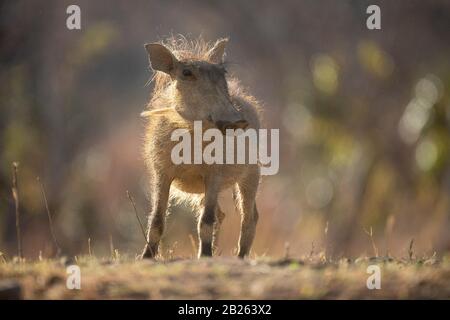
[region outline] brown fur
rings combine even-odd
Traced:
[[[221,89],[221,70],[223,62],[217,63],[210,60],[215,48],[225,43],[216,42],[215,46],[200,40],[190,42],[183,38],[177,39],[171,38],[165,45],[177,60],[177,65],[198,67],[208,72],[206,77],[203,72],[196,74],[199,81],[185,84],[178,77],[179,72],[168,68],[170,74],[157,71],[153,77],[154,87],[148,110],[142,114],[147,119],[144,152],[145,161],[151,178],[152,210],[149,220],[148,235],[149,244],[144,248],[143,257],[151,258],[156,255],[160,239],[163,233],[165,217],[169,195],[174,198],[185,200],[194,207],[203,207],[199,219],[199,256],[211,256],[216,245],[220,226],[224,215],[217,202],[219,192],[232,188],[236,195],[238,207],[242,216],[238,255],[242,258],[249,253],[254,236],[258,216],[255,199],[260,177],[259,165],[199,164],[187,164],[175,165],[171,159],[171,150],[178,142],[171,141],[170,136],[175,129],[186,128],[192,132],[194,119],[203,121],[203,130],[213,127],[214,123],[204,118],[205,112],[218,115],[226,120],[227,115],[244,119],[250,128],[260,129],[260,121],[259,108],[256,100],[242,90],[237,80],[226,77],[226,92]],[[160,56],[156,55],[165,48],[156,47],[158,53],[150,52],[150,60],[167,61],[167,54]],[[205,91],[198,90],[194,92],[198,87],[183,93],[187,85],[191,86],[201,85],[203,80]],[[193,113],[190,109],[201,102],[204,113]],[[214,96],[206,101],[202,95],[211,97],[211,92],[219,92],[218,96]],[[189,120],[179,112],[188,112]],[[216,112],[219,107],[224,110]],[[207,91],[212,86],[214,90]]]

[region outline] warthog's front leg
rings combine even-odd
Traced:
[[[152,184],[152,210],[148,222],[147,243],[142,254],[142,258],[154,258],[158,251],[159,243],[163,233],[165,224],[165,219],[168,203],[171,180],[160,174],[154,174]]]
[[[216,208],[216,212],[215,216],[216,219],[213,227],[212,246],[213,253],[215,254],[217,250],[219,237],[220,229],[222,223],[224,218],[225,218],[225,214],[221,209],[219,205],[217,205]]]
[[[212,251],[214,227],[216,220],[216,211],[218,204],[218,195],[220,188],[221,178],[216,176],[217,177],[210,177],[205,179],[205,188],[204,209],[200,217],[198,225],[199,243],[199,248],[198,257],[207,256],[212,256]]]
[[[241,213],[241,230],[239,240],[238,256],[242,258],[249,254],[255,234],[258,217],[258,212],[256,206],[255,199],[260,177],[259,168],[254,167],[249,174],[237,183],[237,203]]]

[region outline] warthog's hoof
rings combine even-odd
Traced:
[[[156,255],[157,249],[158,248],[154,248],[153,250],[148,246],[146,246],[143,251],[143,252],[140,257],[142,259],[154,259]]]
[[[198,258],[208,257],[212,257],[213,255],[213,251],[211,242],[204,242],[206,243],[202,243],[201,247],[198,254]]]

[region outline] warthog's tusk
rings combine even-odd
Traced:
[[[163,108],[161,109],[150,110],[146,110],[142,112],[141,112],[140,116],[143,117],[149,117],[153,115],[157,115],[163,113],[165,113],[168,109],[172,109],[170,108]]]

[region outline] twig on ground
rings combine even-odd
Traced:
[[[23,257],[22,249],[21,232],[20,220],[19,203],[18,180],[17,178],[18,168],[19,164],[17,162],[13,162],[12,166],[13,166],[12,190],[12,193],[15,205],[16,228],[18,255],[20,261]]]
[[[53,222],[52,217],[50,212],[46,195],[44,187],[39,177],[37,177],[37,182],[38,182],[40,186],[41,192],[44,202],[46,209],[49,222],[49,226],[52,238],[57,251],[55,256],[59,256],[61,253],[61,248],[58,243],[56,237],[53,226]]]
[[[88,251],[89,257],[92,257],[91,243],[91,239],[89,236],[88,241]]]
[[[110,233],[109,238],[110,251],[111,259],[114,259],[115,255],[115,253],[113,241],[112,235]]]
[[[413,246],[414,244],[414,238],[412,238],[409,245],[408,252],[409,260],[412,261],[414,256]]]
[[[135,214],[136,217],[140,226],[142,233],[147,244],[148,246],[149,244],[145,231],[145,229],[139,217],[135,203],[133,198],[129,191],[127,189],[126,194],[127,192],[127,196],[131,203],[133,207]]]
[[[375,256],[376,257],[378,258],[379,256],[378,252],[378,248],[376,246],[375,242],[373,238],[373,230],[371,226],[370,228],[370,232],[368,231],[364,228],[364,232],[370,237],[372,246]]]
[[[385,243],[386,249],[385,247],[386,252],[386,256],[389,257],[390,255],[390,244],[393,232],[393,230],[395,223],[395,216],[391,214],[387,219],[385,227],[385,232],[384,230],[385,236]]]
[[[313,240],[311,243],[311,248],[309,256],[310,261],[311,260],[314,254],[315,249],[314,242]]]
[[[285,245],[284,259],[287,260],[289,259],[290,243],[288,242],[286,242]]]
[[[329,221],[327,219],[326,224],[324,231],[324,256],[326,262],[327,260],[327,256],[328,236],[329,225]]]

